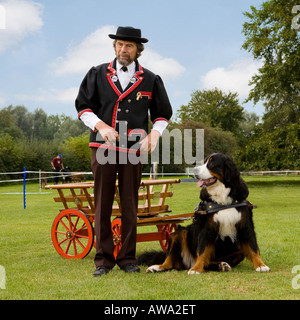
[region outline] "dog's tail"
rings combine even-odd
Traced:
[[[166,252],[152,251],[148,251],[138,256],[137,260],[137,264],[139,265],[143,265],[150,266],[157,264],[161,264],[165,261],[166,257]]]

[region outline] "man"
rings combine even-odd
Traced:
[[[79,118],[91,129],[90,144],[92,151],[92,159],[91,164],[94,177],[96,250],[95,261],[96,269],[93,276],[100,276],[109,272],[116,264],[126,272],[140,272],[135,259],[138,197],[142,168],[141,161],[130,161],[130,157],[134,154],[136,160],[139,153],[149,153],[153,151],[172,114],[172,109],[161,78],[150,71],[142,68],[137,59],[143,50],[147,39],[141,37],[141,30],[130,27],[118,27],[116,35],[110,33],[109,38],[115,39],[114,46],[116,57],[111,63],[104,64],[91,68],[83,80],[75,103]],[[116,259],[113,254],[114,247],[111,229],[111,215],[117,174],[122,214],[122,247]],[[153,128],[148,135],[148,114],[149,110]]]
[[[65,169],[64,168],[62,160],[62,155],[60,154],[57,155],[51,162],[52,167],[54,172],[55,172],[54,180],[54,184],[57,184],[59,179],[59,175],[56,173],[60,172],[61,169]]]

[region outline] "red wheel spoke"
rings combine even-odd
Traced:
[[[75,255],[77,255],[77,249],[76,244],[74,238],[72,241],[74,249]]]
[[[67,238],[65,238],[65,239],[59,242],[58,244],[59,246],[67,240],[69,239]]]
[[[68,232],[69,230],[69,229],[62,220],[61,218],[60,222],[65,228]]]
[[[84,224],[80,229],[74,230],[76,233],[80,232],[80,231],[86,227],[86,226],[85,222]]]
[[[68,218],[69,222],[70,230],[73,230],[73,225],[72,221],[71,216],[72,215],[68,214]]]
[[[78,238],[75,238],[75,241],[79,243],[78,244],[83,248],[81,249],[85,249],[84,245],[80,242]]]
[[[59,231],[56,230],[55,233],[60,234],[61,234],[65,235],[66,233],[67,232]]]
[[[75,223],[73,227],[73,231],[75,232],[76,230],[77,224],[80,218],[79,216],[78,216]]]
[[[67,247],[65,251],[65,252],[67,255],[70,247],[71,241],[70,239]]]
[[[79,235],[81,234],[76,234],[76,238],[82,238],[89,239],[89,236]]]

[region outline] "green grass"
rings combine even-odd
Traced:
[[[146,274],[146,268],[142,266],[140,274],[126,274],[117,267],[109,274],[100,278],[93,278],[95,249],[83,260],[69,260],[61,258],[54,249],[51,239],[51,225],[61,205],[53,202],[53,197],[57,193],[31,195],[27,195],[27,210],[23,209],[22,195],[0,195],[0,265],[4,266],[6,271],[6,290],[0,290],[0,300],[17,299],[110,299],[114,300],[133,299],[174,300],[211,299],[300,299],[300,290],[292,289],[292,278],[296,275],[291,273],[293,266],[300,265],[300,177],[287,176],[289,177],[244,177],[250,189],[249,200],[258,206],[254,213],[254,222],[263,261],[272,269],[270,273],[256,273],[249,261],[245,260],[230,273],[207,272],[200,275],[188,276],[186,271],[173,271],[155,274]],[[199,200],[199,192],[194,183],[173,184],[174,197],[168,201],[174,213],[192,212]],[[158,242],[137,243],[137,254],[150,249],[161,249]],[[0,187],[0,193],[13,192],[23,192],[20,185]],[[27,192],[38,192],[38,185],[27,185]],[[137,232],[144,232],[155,230],[151,227],[140,227]]]

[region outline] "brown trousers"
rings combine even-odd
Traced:
[[[101,164],[97,161],[97,148],[92,148],[92,156],[91,165],[94,178],[95,214],[96,255],[95,256],[95,263],[96,267],[104,265],[109,268],[113,268],[116,263],[120,268],[128,263],[136,263],[135,253],[136,249],[137,210],[138,204],[138,192],[140,184],[142,167],[141,163],[135,164],[128,163],[124,164],[120,164],[118,151],[115,154],[116,164],[109,163]],[[115,186],[117,175],[118,175],[119,192],[122,211],[122,247],[118,255],[115,260],[113,253],[114,248],[111,227],[111,216],[115,190]],[[100,156],[98,152],[98,160]]]

